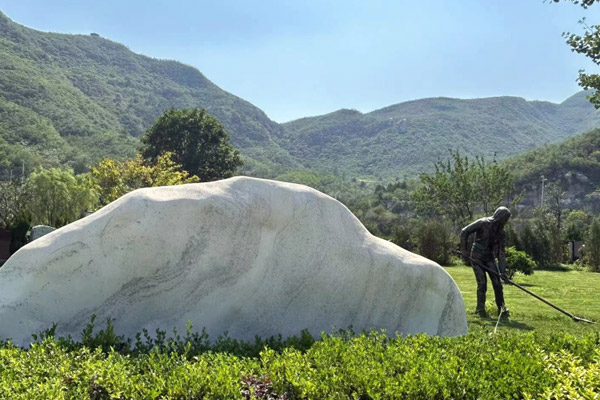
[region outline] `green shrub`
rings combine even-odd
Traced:
[[[510,279],[518,272],[528,275],[534,274],[533,273],[538,264],[523,251],[519,251],[512,247],[508,247],[506,250],[506,273]]]
[[[246,357],[228,352],[208,351],[190,358],[175,351],[164,349],[138,354],[122,354],[116,350],[78,346],[70,350],[49,338],[24,350],[7,343],[0,348],[0,393],[7,399],[233,399],[423,399],[594,398],[600,390],[600,335],[596,333],[577,338],[572,335],[504,332],[495,335],[484,330],[464,336],[452,338],[421,335],[390,338],[379,332],[356,335],[349,331],[324,336],[305,350],[287,347],[277,351],[266,345],[257,356]]]

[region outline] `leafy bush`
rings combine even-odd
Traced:
[[[552,265],[554,261],[552,255],[551,249],[552,245],[552,239],[545,227],[544,221],[541,221],[538,217],[532,221],[527,221],[522,228],[519,235],[519,242],[525,252],[529,256],[541,267],[547,267]]]
[[[29,350],[23,350],[8,343],[0,348],[0,392],[5,398],[16,399],[48,398],[117,399],[258,399],[397,399],[406,399],[593,398],[600,389],[600,334],[596,333],[578,338],[568,334],[541,335],[534,333],[503,332],[495,335],[484,330],[461,337],[451,338],[421,335],[389,338],[383,333],[374,332],[357,335],[342,331],[332,335],[324,335],[305,350],[287,346],[277,351],[266,344],[257,355],[249,357],[229,351],[219,351],[213,348],[191,358],[167,348],[136,354],[124,354],[113,349],[92,348],[79,344],[70,350],[50,338],[33,344]]]
[[[586,260],[590,267],[593,271],[600,272],[600,218],[595,218],[589,228],[586,240],[585,255]]]
[[[523,251],[519,251],[514,248],[516,247],[508,247],[506,250],[506,273],[510,279],[518,272],[522,273],[526,275],[531,275],[536,267],[537,267],[537,263],[531,258]]]

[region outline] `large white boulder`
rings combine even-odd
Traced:
[[[244,177],[238,177],[216,182],[144,189],[129,193],[90,216],[55,231],[23,247],[0,270],[0,339],[12,338],[14,343],[27,345],[32,335],[58,323],[57,334],[70,334],[77,338],[94,313],[100,322],[113,317],[116,332],[132,337],[143,329],[183,329],[189,320],[198,328],[205,327],[213,338],[227,331],[231,337],[251,340],[256,335],[294,335],[306,328],[315,335],[333,328],[382,329],[403,334],[461,335],[467,332],[465,309],[461,294],[452,278],[437,264],[371,235],[346,207],[334,199],[306,186]]]

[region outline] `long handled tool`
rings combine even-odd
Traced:
[[[480,267],[486,271],[499,277],[499,278],[512,285],[515,286],[523,291],[539,300],[567,316],[576,322],[583,322],[591,324],[595,324],[595,322],[576,316],[568,312],[553,304],[532,292],[508,278],[508,277],[481,264],[470,257],[466,259]]]

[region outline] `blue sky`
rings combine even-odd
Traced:
[[[426,97],[444,96],[466,98],[506,95],[559,102],[579,90],[575,81],[579,68],[594,72],[596,67],[582,56],[572,53],[561,36],[562,31],[582,32],[577,21],[585,16],[589,23],[600,23],[600,5],[586,10],[569,3],[550,3],[543,0],[388,0],[297,0],[217,0],[213,1],[187,0],[0,0],[0,10],[16,22],[39,30],[70,33],[98,33],[104,37],[125,44],[133,51],[157,58],[174,59],[196,67],[220,87],[253,103],[278,122],[331,112],[341,108],[353,108],[365,112],[403,101]]]

